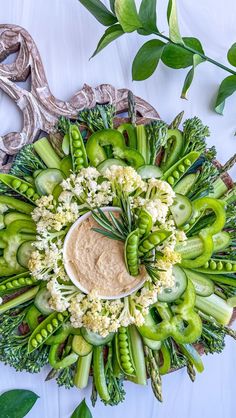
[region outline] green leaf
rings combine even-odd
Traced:
[[[223,114],[223,112],[225,104],[225,100],[233,94],[236,90],[236,78],[235,74],[230,76],[226,77],[222,82],[219,88],[217,97],[215,105],[215,111],[220,114]]]
[[[92,56],[93,57],[109,44],[113,41],[117,39],[119,37],[124,34],[124,32],[122,28],[119,24],[116,24],[106,29],[105,33],[104,34],[100,40],[95,51]]]
[[[180,33],[179,27],[177,14],[176,1],[174,0],[169,0],[168,5],[167,14],[167,18],[169,26],[169,36],[172,41],[178,43],[184,43]]]
[[[93,14],[93,15],[99,22],[105,26],[109,26],[114,24],[117,22],[117,18],[108,10],[100,0],[79,0],[82,5],[87,8],[88,11]]]
[[[193,57],[194,53],[191,52],[184,49],[180,46],[169,43],[167,43],[162,55],[161,59],[164,64],[171,68],[179,69],[182,68],[186,68],[193,65]],[[186,45],[203,54],[204,52],[202,46],[200,42],[197,38],[189,37],[184,37],[183,40]]]
[[[71,417],[72,418],[92,418],[92,415],[89,409],[86,404],[85,399],[78,405],[78,406],[73,413]]]
[[[227,55],[228,60],[230,64],[236,67],[236,43],[234,43],[230,48]]]
[[[159,40],[155,39],[147,42],[140,48],[137,54],[134,59],[132,67],[132,74],[133,80],[144,80],[151,76],[155,70],[161,57],[165,45],[166,44]]]
[[[192,83],[194,76],[196,66],[200,64],[200,63],[204,61],[199,55],[195,54],[193,56],[193,65],[189,72],[188,73],[185,79],[181,95],[181,98],[185,99],[187,98],[187,94]]]
[[[124,32],[131,32],[136,30],[141,27],[142,27],[142,24],[139,18],[134,0],[116,0],[115,3],[115,12],[119,22],[123,28]]]
[[[143,34],[141,35],[146,35],[158,32],[158,30],[156,24],[156,6],[157,0],[142,0],[139,11],[139,17],[142,23],[143,28],[139,29],[138,28],[138,33]]]
[[[110,0],[110,7],[113,13],[115,13],[115,0]]]
[[[39,397],[33,392],[28,390],[14,389],[16,390],[11,390],[3,393],[0,397],[0,416],[6,418],[21,418],[25,417],[32,408],[35,403]]]

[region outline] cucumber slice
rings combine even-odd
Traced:
[[[39,174],[43,171],[43,169],[39,169],[35,171],[34,171],[33,176],[35,179],[38,175]]]
[[[127,164],[122,160],[114,158],[109,158],[111,159],[107,159],[102,162],[96,167],[98,171],[102,174],[104,174],[106,170],[107,169],[114,165],[121,166],[127,166]]]
[[[174,188],[174,191],[179,194],[186,195],[191,189],[197,180],[199,174],[197,173],[192,173],[185,176],[178,182]]]
[[[176,194],[176,196],[174,200],[174,202],[170,209],[174,219],[176,226],[179,227],[185,224],[190,218],[192,214],[192,205],[190,200],[186,197],[180,194]]]
[[[137,169],[138,174],[144,179],[154,178],[158,178],[162,177],[163,173],[161,169],[158,166],[154,165],[143,165]]]
[[[89,343],[80,335],[76,335],[73,337],[72,346],[72,350],[77,354],[80,356],[85,356],[89,354],[92,350],[93,346]]]
[[[142,337],[144,345],[145,345],[151,349],[154,350],[160,350],[162,342],[157,340],[152,340],[148,338],[144,337]]]
[[[0,230],[5,228],[5,224],[6,226],[5,222],[5,218],[3,214],[0,214]]]
[[[97,346],[104,345],[111,341],[113,339],[114,335],[114,333],[110,333],[108,336],[104,337],[100,336],[100,335],[89,330],[84,327],[81,328],[81,333],[84,338],[88,343],[94,345],[92,346]]]
[[[205,297],[209,296],[214,293],[215,287],[213,281],[208,278],[202,274],[188,269],[184,269],[186,276],[190,279],[194,286],[197,295]]]
[[[46,169],[39,173],[35,179],[35,185],[39,194],[42,195],[47,195],[52,194],[54,188],[63,181],[64,177],[62,172],[60,170],[56,169]]]
[[[180,298],[180,297],[184,292],[187,286],[187,278],[185,272],[178,266],[174,266],[173,269],[173,273],[175,277],[175,283],[173,287],[171,288],[164,288],[158,295],[158,300],[162,302],[166,302],[169,303],[174,301]]]
[[[31,245],[35,242],[33,241],[24,241],[19,247],[16,255],[18,263],[23,267],[26,268],[28,268],[28,264],[32,253],[34,251],[34,247]]]
[[[30,220],[32,219],[30,215],[25,214],[18,212],[10,212],[5,215],[4,220],[5,225],[7,226],[11,223],[17,220]]]
[[[36,307],[43,315],[48,315],[55,311],[50,307],[49,302],[49,300],[51,296],[50,292],[45,288],[44,288],[40,290],[39,291],[36,295],[34,302],[34,303]]]

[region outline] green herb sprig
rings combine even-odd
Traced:
[[[132,74],[133,80],[144,80],[150,77],[154,72],[161,60],[167,66],[174,69],[190,68],[186,76],[181,93],[181,98],[186,99],[198,65],[204,62],[209,62],[225,71],[229,74],[220,84],[214,108],[217,113],[223,114],[226,99],[236,91],[236,55],[236,42],[229,49],[227,55],[228,62],[232,67],[225,65],[206,55],[201,44],[200,40],[194,37],[183,37],[181,34],[178,21],[176,0],[168,0],[167,13],[167,20],[169,28],[169,36],[165,35],[157,26],[157,0],[142,0],[139,11],[137,9],[135,0],[110,0],[110,10],[99,0],[79,0],[93,15],[100,23],[107,27],[106,31],[98,43],[97,47],[92,56],[94,56],[112,42],[124,34],[136,31],[140,35],[155,35],[155,38],[149,40],[142,45],[134,59],[132,67]]]

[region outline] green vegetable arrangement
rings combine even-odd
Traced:
[[[153,35],[156,37],[144,43],[133,60],[132,71],[133,80],[144,80],[150,77],[156,69],[160,61],[165,65],[173,69],[179,69],[191,67],[186,76],[181,93],[181,98],[187,98],[188,92],[193,81],[197,66],[204,62],[208,62],[220,68],[229,74],[220,84],[214,108],[217,113],[223,114],[226,99],[236,92],[236,42],[228,49],[227,58],[231,68],[206,55],[200,40],[194,37],[183,37],[180,32],[178,21],[176,0],[168,0],[167,13],[167,21],[169,28],[169,35],[164,34],[157,21],[157,0],[142,0],[138,12],[135,0],[110,0],[110,11],[101,0],[79,0],[81,4],[85,6],[101,24],[107,27],[103,36],[99,41],[96,49],[92,56],[94,56],[112,42],[125,34],[137,31],[138,35],[147,36]]]
[[[215,161],[215,148],[208,149],[205,138],[209,136],[209,129],[196,117],[186,120],[180,130],[182,113],[169,125],[161,120],[150,121],[145,125],[137,125],[130,97],[130,114],[132,123],[118,124],[113,106],[106,105],[82,111],[74,122],[62,118],[55,129],[61,136],[56,135],[57,142],[45,137],[23,148],[14,159],[10,173],[0,173],[0,360],[16,369],[36,373],[45,365],[49,364],[51,368],[46,380],[56,379],[59,386],[85,388],[88,384],[89,374],[93,376],[91,400],[94,406],[98,396],[107,405],[115,405],[125,400],[125,393],[123,383],[125,379],[144,386],[149,376],[155,397],[162,402],[161,382],[163,374],[184,366],[193,382],[196,372],[203,372],[204,366],[198,351],[199,345],[207,353],[222,352],[226,333],[236,339],[236,334],[229,326],[236,303],[236,248],[235,243],[236,197],[235,186],[226,171],[235,163],[235,156],[223,167]],[[64,266],[63,245],[70,228],[80,217],[88,212],[95,225],[93,229],[96,239],[108,239],[111,246],[118,241],[122,247],[124,268],[132,281],[143,273],[145,277],[138,289],[130,291],[128,295],[114,298],[102,298],[94,291],[85,294],[71,281]],[[74,413],[75,418],[87,406],[83,402]],[[103,207],[118,208],[118,217],[111,211],[104,212]]]

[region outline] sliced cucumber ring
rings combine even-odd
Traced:
[[[137,169],[138,174],[144,179],[154,178],[158,178],[162,177],[163,173],[161,169],[158,166],[154,165],[143,165]]]
[[[30,240],[22,243],[19,247],[17,253],[17,260],[20,265],[25,268],[28,268],[28,264],[31,257],[32,252],[34,251],[34,247],[31,245],[35,242]]]
[[[40,290],[39,291],[36,295],[34,302],[34,303],[36,307],[43,315],[48,315],[55,311],[50,307],[49,302],[49,300],[51,296],[50,292],[45,288],[44,288]]]
[[[85,356],[89,354],[92,350],[93,346],[89,343],[80,335],[76,335],[73,337],[72,346],[72,350],[77,354],[80,356]]]
[[[162,343],[161,341],[156,340],[152,340],[148,338],[144,337],[142,337],[144,345],[148,347],[153,350],[160,350]]]
[[[50,168],[44,170],[39,173],[35,179],[35,185],[37,189],[37,192],[41,195],[48,195],[52,194],[54,188],[63,181],[64,177],[62,171],[55,169]]]
[[[127,164],[122,160],[114,158],[109,158],[111,159],[107,159],[102,162],[97,166],[97,170],[102,174],[104,174],[106,170],[107,169],[114,165],[119,166],[127,166]]]
[[[188,269],[184,269],[186,276],[190,279],[194,286],[196,294],[200,296],[206,297],[209,296],[214,293],[215,287],[213,281],[205,276],[205,275]]]
[[[187,197],[180,194],[176,194],[176,196],[174,200],[174,202],[170,209],[174,219],[176,226],[179,227],[185,224],[190,218],[192,214],[192,206],[191,202]]]
[[[174,301],[180,298],[180,297],[184,292],[187,286],[187,278],[185,272],[178,266],[174,266],[173,269],[173,273],[175,277],[175,283],[173,287],[171,288],[164,288],[158,295],[158,299],[159,301],[169,303]]]
[[[88,343],[93,345],[94,346],[98,346],[106,344],[112,340],[114,336],[114,333],[111,333],[105,337],[100,336],[100,335],[89,330],[84,327],[81,328],[81,333],[83,337]]]

